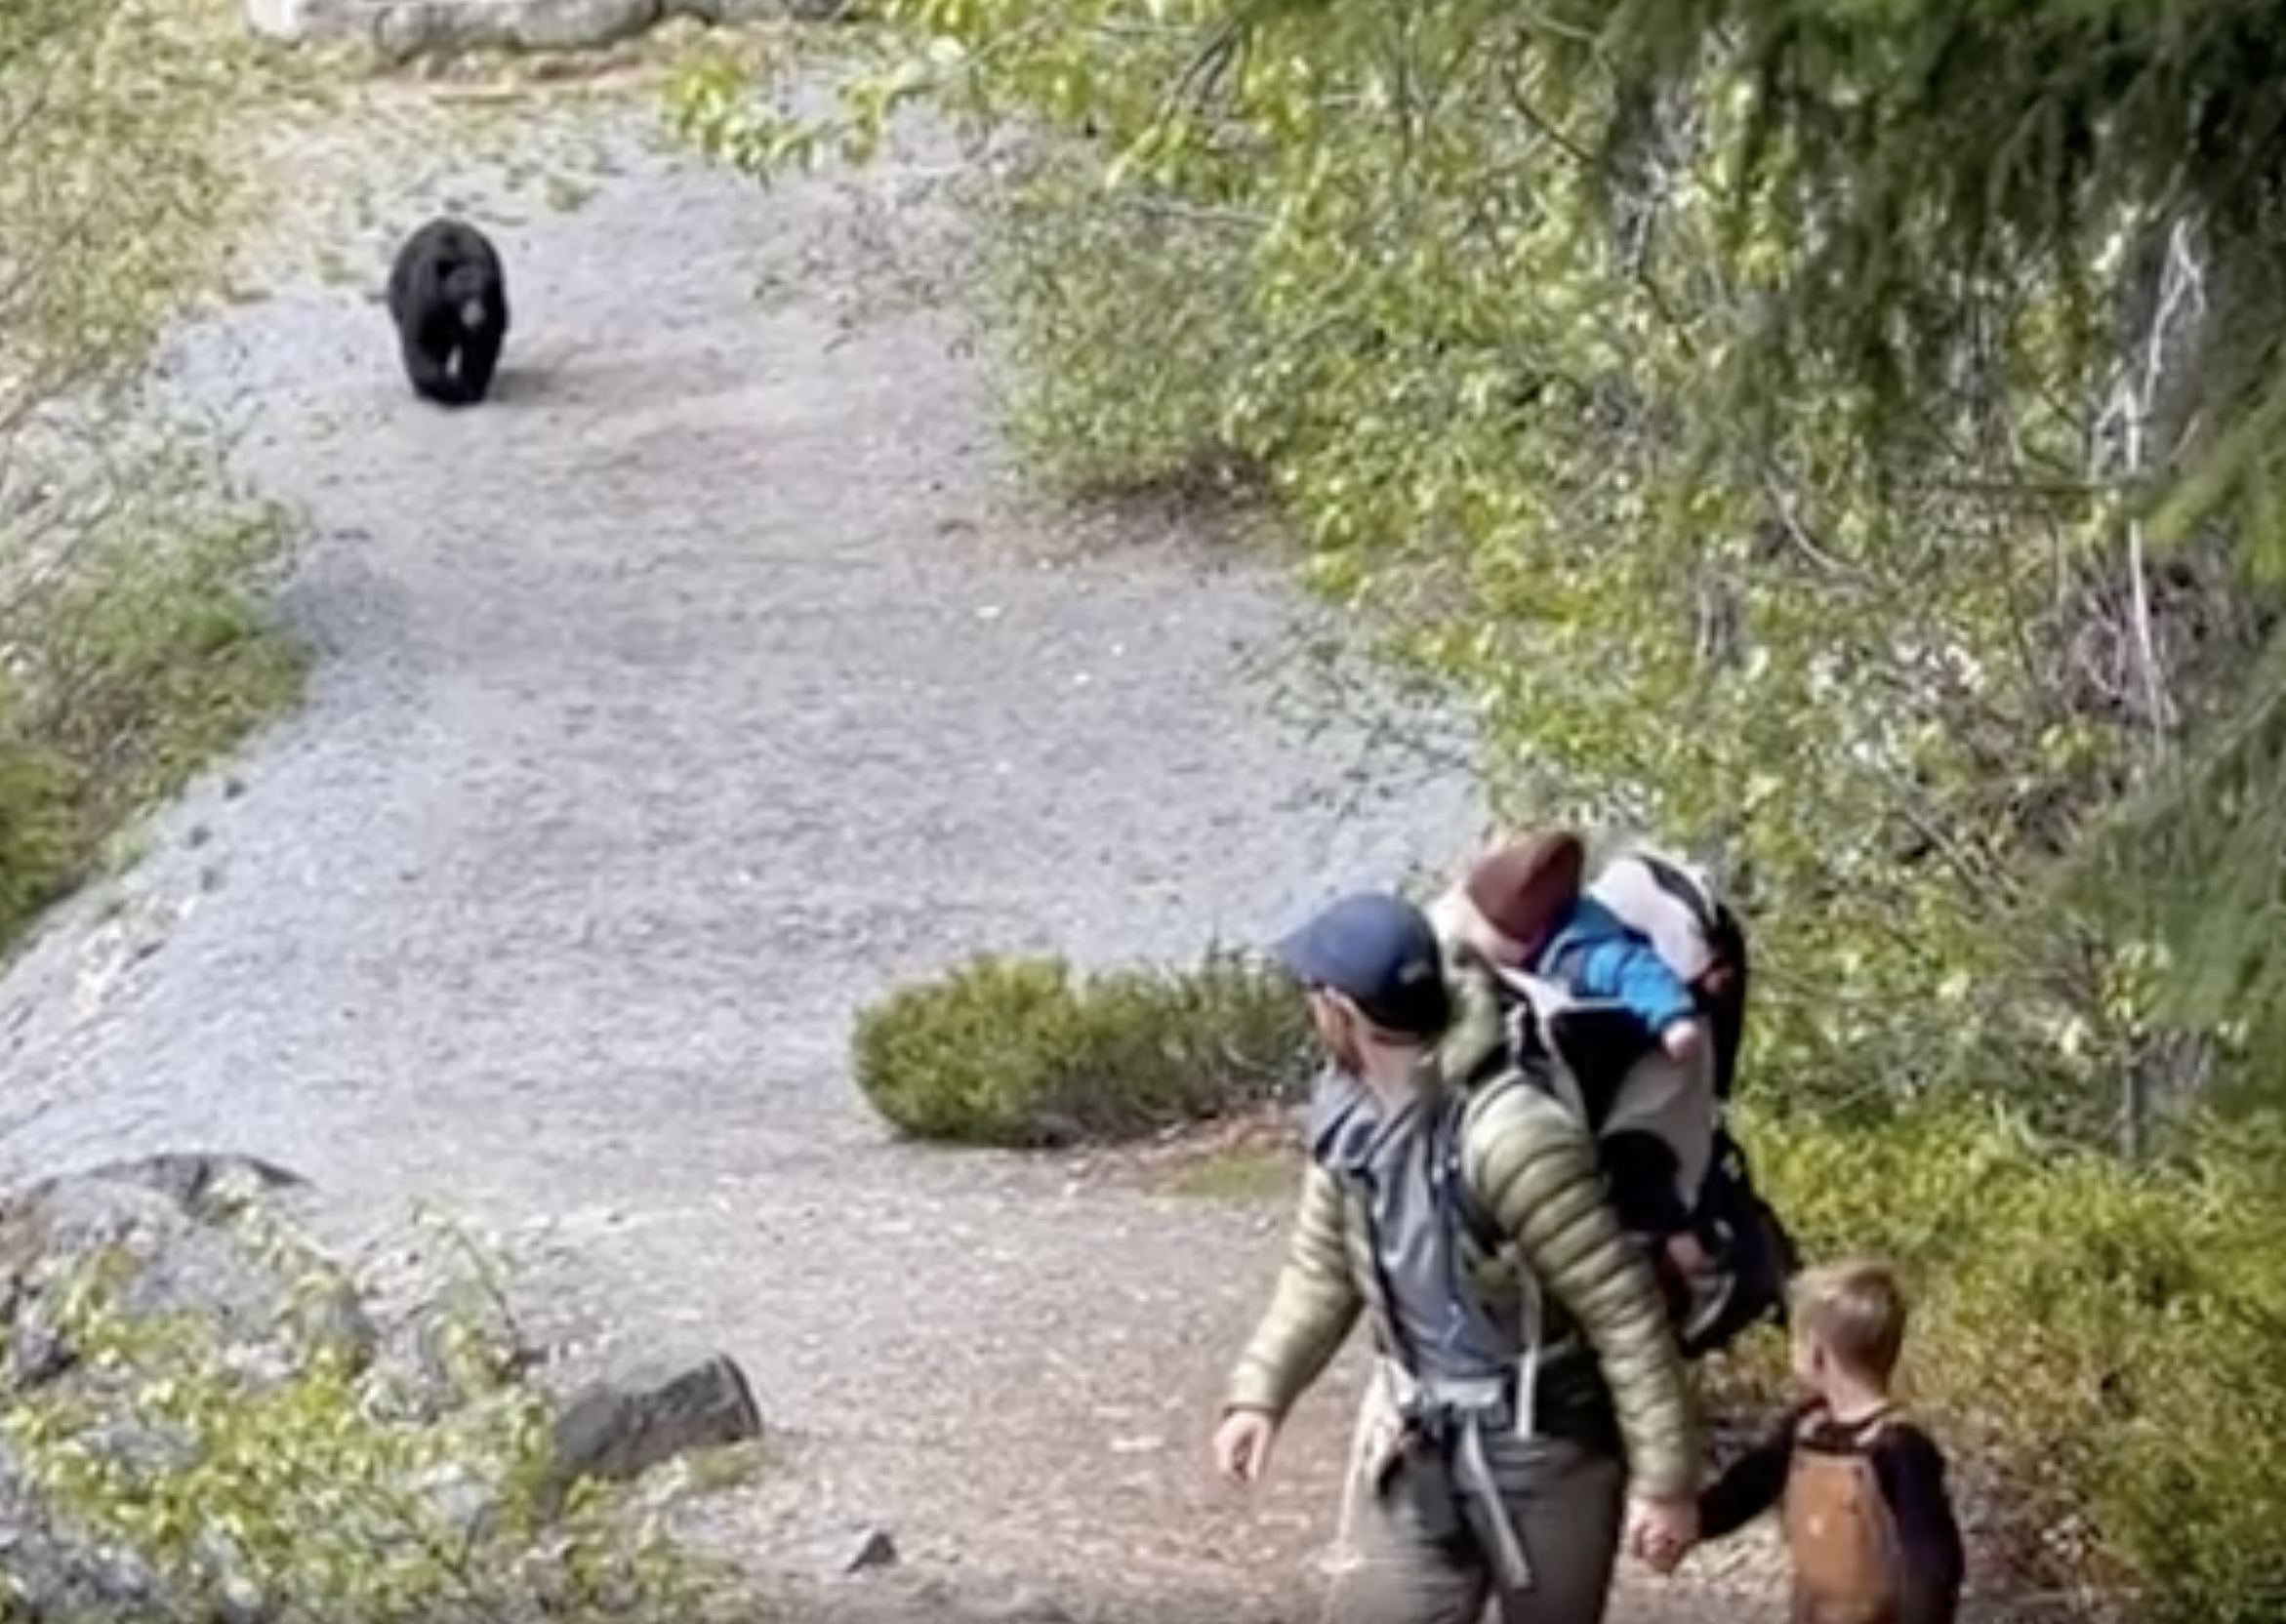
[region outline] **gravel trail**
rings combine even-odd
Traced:
[[[1203,1440],[1218,1376],[1267,1286],[1283,1213],[1137,1195],[1040,1161],[922,1153],[890,1142],[846,1079],[847,1018],[861,999],[980,949],[1063,948],[1087,960],[1194,952],[1211,935],[1258,939],[1335,888],[1449,855],[1474,817],[1464,787],[1426,782],[1355,807],[1356,742],[1305,739],[1268,718],[1250,661],[1290,634],[1292,598],[1262,567],[1167,546],[1041,559],[1001,515],[978,378],[931,317],[891,313],[845,330],[830,281],[765,307],[752,290],[848,204],[823,183],[773,194],[650,146],[621,114],[586,205],[499,226],[516,311],[501,400],[455,417],[408,399],[371,289],[392,233],[477,183],[466,173],[330,248],[371,269],[362,288],[304,278],[184,338],[177,379],[196,396],[260,391],[248,473],[306,511],[309,535],[287,599],[321,650],[310,706],[160,823],[143,865],[64,913],[0,987],[0,1154],[14,1172],[167,1149],[237,1149],[296,1166],[351,1210],[432,1197],[523,1238],[545,1288],[588,1305],[633,1345],[718,1345],[746,1363],[792,1458],[748,1499],[745,1539],[771,1550],[854,1521],[890,1525],[909,1558],[1023,1579],[1085,1613],[1197,1597],[1202,1616],[1284,1612],[1329,1520],[1340,1394],[1313,1401],[1271,1488],[1245,1504],[1207,1480]]]

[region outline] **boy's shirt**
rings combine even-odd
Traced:
[[[1890,1512],[1896,1535],[1901,1589],[1898,1624],[1953,1624],[1965,1574],[1965,1550],[1946,1485],[1946,1463],[1934,1440],[1906,1419],[1895,1419],[1867,1434],[1863,1422],[1849,1427],[1822,1415],[1804,1432],[1804,1424],[1819,1406],[1809,1401],[1790,1408],[1767,1437],[1722,1473],[1700,1496],[1700,1536],[1707,1541],[1722,1538],[1777,1506],[1783,1496],[1797,1447],[1860,1455],[1869,1460]]]
[[[1592,897],[1576,898],[1532,961],[1531,974],[1566,985],[1579,1000],[1618,1002],[1639,1018],[1654,1038],[1676,1022],[1697,1015],[1696,998],[1651,943]]]

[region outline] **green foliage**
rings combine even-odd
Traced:
[[[108,838],[143,810],[170,794],[297,696],[303,670],[302,653],[283,638],[261,593],[264,570],[285,537],[280,514],[229,492],[216,459],[186,440],[166,440],[77,470],[81,483],[49,515],[68,542],[58,565],[40,572],[0,534],[0,577],[20,582],[6,604],[6,648],[16,671],[0,695],[0,946],[93,869]]]
[[[1310,582],[1476,713],[1492,786],[1511,813],[1632,823],[1724,855],[1766,944],[1754,1069],[1839,1103],[1948,1085],[2004,1086],[2093,1128],[2137,1042],[2105,919],[2028,886],[2025,872],[2144,743],[2087,696],[2120,638],[2102,592],[2123,509],[2084,465],[2096,371],[2063,297],[2034,288],[1912,427],[1946,439],[1941,467],[1857,432],[1862,386],[1847,365],[1802,362],[1750,425],[1736,394],[1778,298],[1812,252],[1776,215],[1741,233],[1730,199],[1763,140],[1749,80],[1660,113],[1657,140],[1623,176],[1598,156],[1621,88],[1599,70],[1558,70],[1539,13],[1490,5],[1250,7],[1234,34],[1216,7],[1092,0],[903,0],[856,50],[837,115],[802,126],[695,76],[676,106],[688,137],[763,174],[845,144],[870,151],[884,110],[914,100],[989,130],[1026,132],[989,217],[986,292],[1020,446],[1059,484],[1116,485],[1212,463],[1259,470],[1304,548]]]
[[[26,917],[55,899],[67,885],[77,849],[72,813],[74,779],[67,765],[44,749],[18,740],[0,740],[0,927]],[[5,697],[0,695],[0,715],[6,715]]]
[[[2270,1533],[2286,1517],[2286,1282],[2274,1264],[2286,1200],[2266,1155],[2240,1138],[2200,1161],[2131,1172],[2103,1156],[2041,1141],[2011,1115],[1953,1108],[1914,1112],[1871,1131],[1758,1114],[1741,1124],[1759,1180],[1814,1258],[1872,1252],[1898,1261],[1917,1293],[1907,1358],[1913,1400],[1936,1418],[1972,1494],[1998,1489],[1999,1530],[2035,1584],[2126,1587],[2155,1624],[2253,1624],[2274,1617],[2286,1587],[2286,1557]],[[1746,1371],[1769,1397],[1783,1377],[1779,1349],[1751,1344]]]
[[[457,1404],[434,1418],[398,1372],[353,1360],[321,1308],[341,1288],[340,1275],[248,1214],[249,1234],[275,1262],[299,1265],[302,1284],[262,1358],[249,1361],[241,1326],[226,1345],[208,1320],[128,1313],[119,1292],[135,1264],[121,1252],[96,1259],[62,1290],[59,1331],[77,1355],[71,1378],[12,1399],[2,1429],[26,1482],[63,1527],[138,1557],[185,1615],[225,1615],[257,1602],[279,1620],[721,1617],[722,1579],[671,1542],[656,1507],[586,1484],[553,1521],[540,1515],[551,1436],[549,1404],[534,1391],[506,1382],[494,1361],[468,1355],[487,1343],[485,1327],[470,1316],[448,1317],[439,1333],[463,1384]]]
[[[228,491],[212,451],[185,430],[128,428],[148,407],[136,396],[155,342],[223,276],[250,220],[259,179],[239,139],[252,58],[235,8],[214,0],[32,1],[0,17],[0,121],[10,159],[0,170],[0,223],[10,270],[0,281],[0,949],[43,907],[85,877],[108,837],[144,806],[170,792],[295,695],[300,665],[262,613],[256,579],[281,537],[279,517]]]
[[[192,300],[212,289],[242,237],[257,184],[236,139],[247,110],[241,96],[253,52],[234,8],[221,0],[30,0],[8,7],[0,27],[0,125],[11,160],[0,172],[0,221],[8,236],[10,274],[0,286],[0,437],[12,438],[30,415],[61,399],[116,390],[136,382],[152,346]]]
[[[2232,1109],[2279,1102],[2275,1069],[2260,1062],[2286,1042],[2286,934],[2279,927],[2286,914],[2286,641],[2267,649],[2243,703],[2142,793],[2115,810],[2095,827],[2061,878],[2085,904],[2122,921],[2150,945],[2149,1002],[2154,1016],[2181,1030],[2212,1035],[2239,1064],[2225,1069],[2208,1098]]]
[[[1008,421],[1016,450],[1039,481],[1054,492],[1092,500],[1141,488],[1230,485],[1247,471],[1219,429],[1226,381],[1252,365],[1254,333],[1243,318],[1245,282],[1229,255],[1229,226],[1208,215],[1168,208],[1103,208],[1097,179],[1067,152],[1031,155],[1022,184],[998,188],[979,200],[985,217],[979,314],[991,330],[1016,341],[1000,357],[1021,407]],[[1150,310],[1164,323],[1149,344],[1139,343],[1128,323],[1137,310]],[[1092,358],[1084,368],[1067,364],[1079,355]]]
[[[2018,319],[2029,288],[2064,297],[2083,357],[2102,366],[2117,346],[2120,249],[2157,224],[2186,223],[2205,243],[2227,312],[2193,383],[2208,423],[2193,478],[2172,492],[2179,525],[2229,503],[2240,543],[2278,560],[2276,419],[2286,404],[2274,364],[2280,285],[2269,249],[2286,115],[2272,18],[2259,3],[2033,4],[1995,9],[1967,4],[1836,8],[1793,0],[1736,0],[1682,8],[1641,2],[1617,8],[1563,7],[1540,21],[1536,44],[1574,74],[1602,68],[1617,87],[1604,149],[1616,156],[1641,141],[1625,114],[1657,99],[1698,101],[1739,86],[1751,97],[1750,135],[1729,202],[1737,234],[1779,226],[1814,243],[1776,289],[1772,321],[1752,360],[1787,395],[1801,360],[1840,357],[1864,403],[1860,431],[1915,440],[1917,407],[1954,387],[1948,372],[1980,327]],[[1934,436],[1908,449],[1942,461],[1951,450]]]
[[[1234,955],[1214,952],[1196,967],[1175,971],[1123,969],[1084,978],[1059,957],[979,957],[931,982],[895,991],[860,1013],[853,1037],[855,1078],[876,1109],[901,1131],[922,1139],[1020,1148],[1129,1137],[1276,1097],[1305,1075],[1310,1063],[1306,1007],[1286,978]]]

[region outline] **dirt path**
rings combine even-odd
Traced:
[[[844,1077],[846,1019],[858,1000],[979,949],[1061,946],[1086,958],[1194,952],[1210,933],[1257,939],[1332,887],[1449,853],[1471,815],[1456,786],[1424,784],[1362,810],[1345,805],[1355,746],[1301,740],[1265,720],[1247,651],[1278,646],[1291,604],[1262,570],[1157,548],[1039,565],[1000,529],[976,378],[929,318],[895,314],[840,334],[832,282],[757,308],[756,275],[794,265],[843,205],[822,185],[777,195],[647,150],[629,123],[601,143],[587,205],[502,226],[517,318],[501,403],[455,418],[407,399],[371,288],[392,233],[474,181],[401,196],[375,227],[321,246],[359,266],[361,287],[305,278],[185,340],[179,379],[199,396],[259,391],[248,471],[308,511],[311,539],[290,599],[323,649],[309,710],[168,821],[140,870],[61,920],[0,994],[12,1170],[186,1146],[250,1151],[302,1168],[349,1208],[433,1195],[521,1237],[557,1310],[613,1324],[630,1344],[714,1343],[750,1367],[792,1459],[740,1502],[742,1536],[766,1553],[854,1521],[893,1527],[909,1559],[1019,1577],[1082,1611],[1185,1608],[1230,1620],[1284,1593],[1327,1528],[1339,1399],[1314,1402],[1273,1489],[1245,1505],[1207,1481],[1201,1445],[1217,1378],[1268,1283],[1280,1214],[1080,1184],[1059,1166],[918,1153],[888,1143]]]

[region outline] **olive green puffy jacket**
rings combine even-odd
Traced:
[[[1461,1127],[1460,1171],[1477,1201],[1510,1244],[1491,1257],[1466,1233],[1461,1238],[1464,1271],[1495,1312],[1513,1311],[1529,1282],[1543,1303],[1542,1352],[1555,1353],[1577,1330],[1592,1349],[1611,1393],[1635,1492],[1660,1498],[1694,1494],[1701,1465],[1685,1373],[1656,1280],[1637,1245],[1621,1233],[1607,1201],[1596,1153],[1588,1133],[1553,1098],[1531,1086],[1486,1088],[1471,1100]],[[1288,1252],[1269,1308],[1239,1361],[1227,1393],[1227,1407],[1256,1409],[1280,1418],[1322,1372],[1362,1315],[1386,1327],[1367,1208],[1334,1175],[1313,1158],[1307,1170]],[[1460,1016],[1432,1062],[1438,1086],[1456,1086],[1480,1068],[1500,1036],[1489,995],[1464,983]]]

